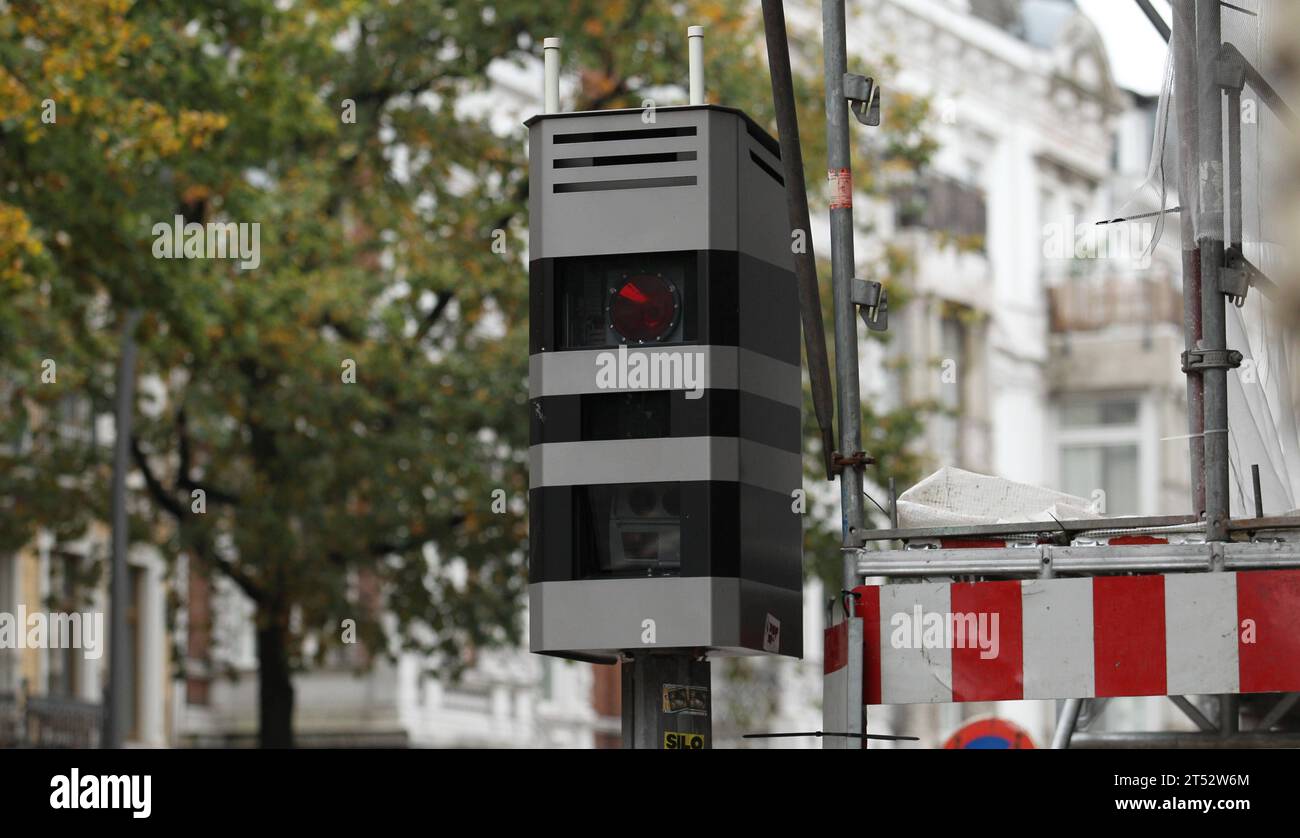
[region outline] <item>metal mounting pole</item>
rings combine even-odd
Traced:
[[[831,183],[830,224],[834,315],[834,338],[840,436],[839,454],[843,543],[845,547],[860,546],[859,533],[864,529],[863,472],[865,465],[861,452],[861,420],[856,319],[857,310],[852,298],[852,285],[855,272],[851,158],[849,138],[848,106],[843,87],[847,64],[845,0],[822,0],[828,163],[828,177]],[[844,581],[847,590],[857,585],[856,563],[850,553],[845,555]]]
[[[639,652],[622,662],[622,733],[624,749],[708,749],[712,747],[711,714],[710,662],[694,652],[678,651],[655,653]]]
[[[112,543],[109,612],[109,672],[101,746],[107,748],[121,748],[125,737],[127,720],[125,709],[129,696],[127,681],[127,610],[129,598],[126,554],[128,547],[125,481],[128,469],[134,396],[136,348],[133,335],[141,317],[140,309],[128,310],[122,327],[121,350],[118,363],[115,402],[114,460],[111,495]]]

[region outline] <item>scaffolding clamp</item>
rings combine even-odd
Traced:
[[[1243,304],[1251,284],[1249,269],[1249,263],[1242,267],[1234,266],[1230,259],[1229,266],[1220,269],[1219,286],[1221,293],[1239,307]]]
[[[1240,367],[1244,356],[1238,350],[1211,350],[1198,349],[1182,352],[1182,373],[1198,373],[1214,369],[1234,369]]]
[[[1215,82],[1221,88],[1227,90],[1233,90],[1239,93],[1243,91],[1246,83],[1247,72],[1246,67],[1247,62],[1242,54],[1231,44],[1224,44],[1214,64]]]
[[[833,472],[839,475],[845,467],[860,468],[876,463],[875,459],[863,451],[858,451],[846,456],[837,451],[832,456]]]
[[[1267,296],[1276,300],[1276,284],[1246,258],[1240,246],[1234,245],[1225,248],[1225,259],[1226,267],[1220,269],[1220,292],[1240,308],[1244,304],[1249,287],[1254,286]]]
[[[879,126],[881,121],[879,94],[879,88],[870,77],[846,72],[841,80],[845,99],[848,100],[850,108],[859,122],[869,126]]]
[[[868,329],[874,331],[886,331],[888,326],[888,307],[887,292],[879,282],[854,278],[851,285],[851,302],[859,307],[859,313]]]

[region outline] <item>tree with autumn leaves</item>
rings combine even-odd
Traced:
[[[387,3],[364,0],[133,2],[129,0],[0,0],[0,550],[16,550],[43,529],[65,544],[108,516],[109,450],[48,421],[79,402],[96,415],[110,412],[121,324],[137,308],[140,386],[134,413],[131,537],[231,581],[255,604],[262,745],[293,744],[293,671],[311,666],[304,640],[321,655],[340,642],[340,625],[353,619],[365,647],[379,654],[418,649],[453,673],[467,648],[519,642],[526,579],[527,395],[526,163],[522,129],[494,132],[490,115],[459,107],[468,95],[492,91],[487,69],[496,61],[535,67],[542,36],[564,34],[566,70],[576,82],[573,109],[636,107],[680,95],[686,22],[707,26],[709,99],[740,107],[771,127],[771,104],[757,4],[636,0]],[[151,229],[180,215],[185,222],[260,224],[261,266],[242,272],[232,260],[154,259]],[[896,165],[918,165],[929,152],[917,126],[923,103],[902,102],[889,117],[879,149]],[[809,183],[824,159],[819,77],[798,78]],[[903,457],[910,431],[905,416],[877,416],[865,407],[866,428],[894,422],[900,430],[872,453]],[[821,67],[817,43],[797,42],[796,66]],[[818,550],[838,529],[812,528]],[[56,381],[41,380],[46,360],[57,363]]]

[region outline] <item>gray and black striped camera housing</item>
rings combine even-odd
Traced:
[[[802,655],[802,527],[794,493],[802,488],[800,328],[790,232],[777,142],[740,111],[718,105],[538,115],[529,120],[530,186],[530,643],[532,651],[579,659],[612,660],[625,651],[690,648],[717,653]],[[659,329],[652,336],[626,337],[611,312],[616,296],[645,279],[663,289]],[[660,380],[610,379],[610,366],[658,370]]]

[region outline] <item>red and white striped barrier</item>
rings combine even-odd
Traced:
[[[1127,696],[1300,691],[1300,569],[968,583],[921,583],[858,587],[857,615],[863,618],[863,696],[866,704],[892,704]],[[842,662],[843,651],[829,648],[826,666]]]
[[[863,643],[862,620],[855,618],[842,621],[827,628],[824,633],[823,730],[838,733],[861,733],[863,699],[862,654]],[[860,746],[861,742],[845,737],[827,737],[823,743],[825,748],[841,749]]]

